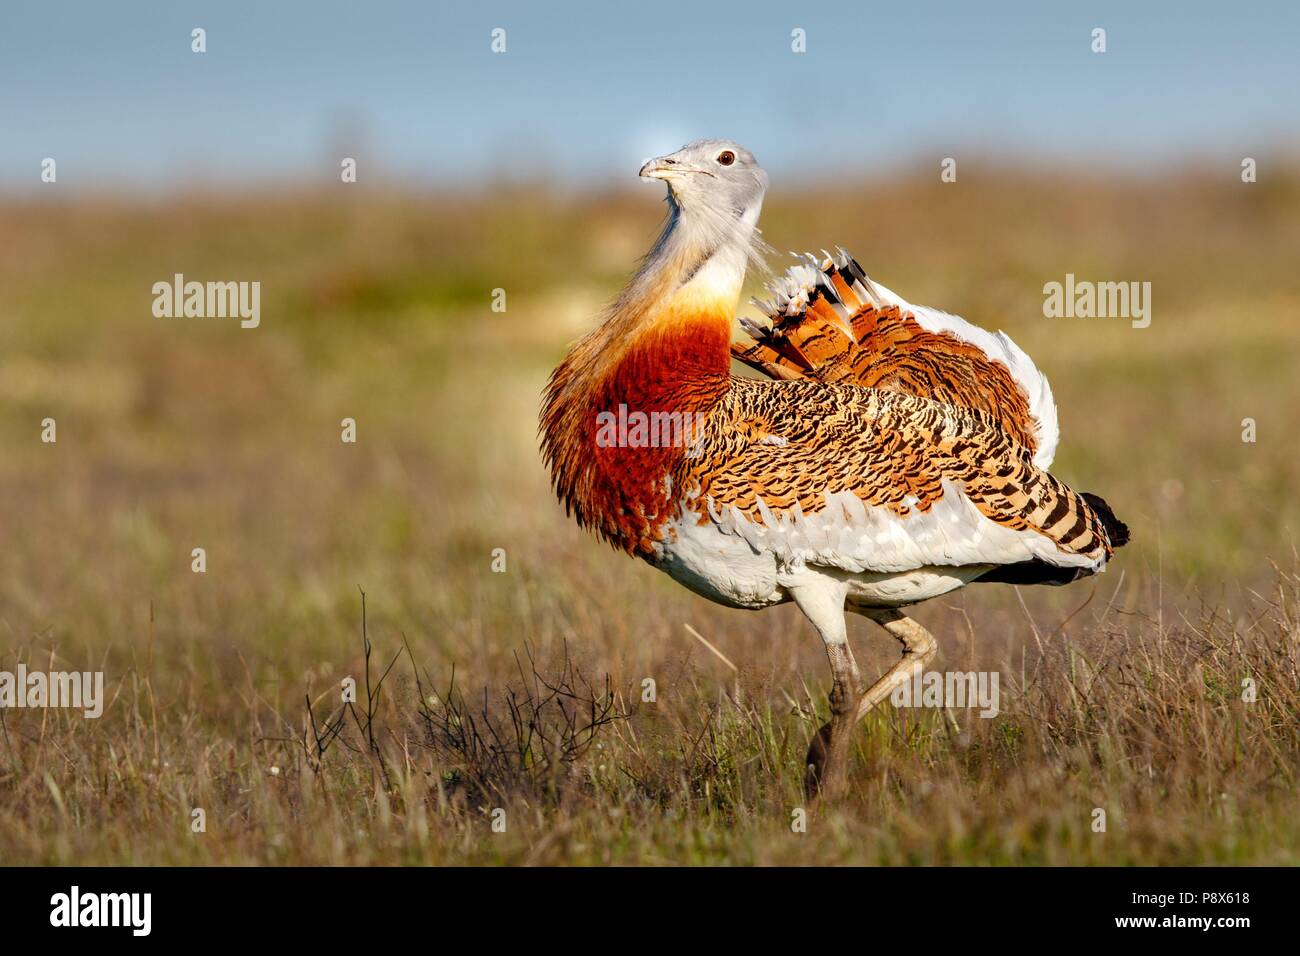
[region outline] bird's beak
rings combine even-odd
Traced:
[[[672,155],[650,160],[642,166],[639,174],[641,178],[667,180],[678,178],[686,171],[681,163]]]

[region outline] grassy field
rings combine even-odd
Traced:
[[[547,373],[648,247],[661,212],[648,190],[569,198],[515,186],[485,198],[339,189],[131,201],[4,202],[0,207],[0,541],[0,670],[103,670],[109,702],[98,721],[67,710],[0,710],[0,863],[696,863],[1039,864],[1300,863],[1300,561],[1300,459],[1294,439],[1300,408],[1300,171],[1246,187],[1228,170],[1129,181],[1066,171],[1026,174],[963,166],[961,182],[777,183],[762,224],[778,250],[844,245],[885,285],[1011,334],[1053,381],[1064,435],[1054,471],[1075,487],[1104,495],[1134,534],[1107,574],[1060,590],[975,586],[915,611],[941,642],[934,668],[1000,672],[1002,715],[886,709],[856,737],[852,795],[840,805],[809,808],[801,792],[802,757],[824,710],[828,676],[820,641],[792,607],[751,614],[713,606],[579,532],[552,499],[536,448],[537,399]],[[151,286],[179,272],[194,280],[260,280],[262,324],[153,317]],[[1043,318],[1043,285],[1065,277],[1152,282],[1152,322]],[[897,646],[866,620],[849,622],[860,662],[872,675],[893,661]],[[359,701],[341,705],[340,681],[355,678]],[[356,419],[357,443],[340,441],[340,421]],[[42,419],[56,419],[57,443],[41,442]],[[190,570],[194,547],[206,549],[206,573]],[[507,290],[506,312],[490,310],[495,288]]]

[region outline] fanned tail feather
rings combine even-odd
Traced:
[[[1112,548],[1118,548],[1128,543],[1130,539],[1130,532],[1126,524],[1117,517],[1107,502],[1099,496],[1088,492],[1084,492],[1080,495],[1097,516],[1103,527]]]
[[[821,259],[809,254],[768,286],[774,299],[754,302],[768,318],[768,325],[743,318],[742,327],[754,340],[753,345],[732,344],[734,358],[774,379],[810,378],[825,382],[844,382],[909,393],[985,412],[1011,437],[1028,450],[1039,467],[1049,466],[1058,440],[1056,411],[1049,384],[1025,353],[1002,333],[992,334],[945,312],[914,306],[872,281],[855,259],[842,249]]]

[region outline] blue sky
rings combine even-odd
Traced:
[[[37,188],[41,158],[57,158],[60,183],[152,188],[184,183],[335,179],[339,155],[356,155],[367,171],[453,183],[500,175],[554,175],[575,183],[631,179],[641,159],[705,135],[738,139],[776,174],[882,170],[936,155],[1007,154],[1021,159],[1145,166],[1183,160],[1262,156],[1300,144],[1300,4],[1287,3],[861,2],[566,2],[474,3],[428,2],[133,2],[6,0],[0,8],[0,188]],[[488,48],[493,27],[507,30],[507,52],[496,56]],[[207,29],[208,53],[190,52],[190,29]],[[1092,28],[1106,28],[1108,52],[1090,51]],[[791,53],[791,29],[806,30],[807,53]]]

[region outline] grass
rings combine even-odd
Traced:
[[[109,700],[99,721],[61,710],[0,710],[0,859],[8,863],[1089,863],[1297,863],[1298,697],[1300,461],[1290,440],[1300,401],[1296,377],[1300,174],[1249,186],[1195,171],[1157,182],[964,170],[960,187],[907,180],[777,189],[763,223],[778,250],[842,243],[890,287],[1009,332],[1050,375],[1063,416],[1058,475],[1109,500],[1135,533],[1107,575],[1063,589],[971,588],[916,610],[941,643],[935,668],[1000,672],[1002,714],[891,710],[872,716],[857,736],[851,797],[838,807],[808,808],[800,790],[802,754],[825,709],[826,662],[813,632],[790,607],[752,614],[714,607],[581,534],[551,500],[534,441],[538,392],[566,342],[582,331],[652,237],[659,211],[643,194],[542,199],[537,188],[484,196],[392,195],[366,189],[146,201],[7,202],[0,210],[7,320],[0,327],[0,668],[104,670]],[[261,280],[263,326],[152,318],[149,286],[179,270],[189,278]],[[1153,282],[1153,324],[1042,318],[1042,285],[1065,275]],[[857,620],[850,635],[869,674],[891,663],[896,645]],[[39,442],[42,418],[57,419],[58,444]],[[358,444],[338,440],[342,418],[357,419]],[[207,573],[190,571],[192,547],[207,549]],[[736,665],[734,671],[690,634],[688,624]],[[488,309],[496,287],[508,292],[506,313]],[[357,681],[356,702],[340,700],[344,677]],[[814,810],[803,833],[791,828],[798,809]],[[1257,442],[1240,440],[1246,417],[1257,421]]]

